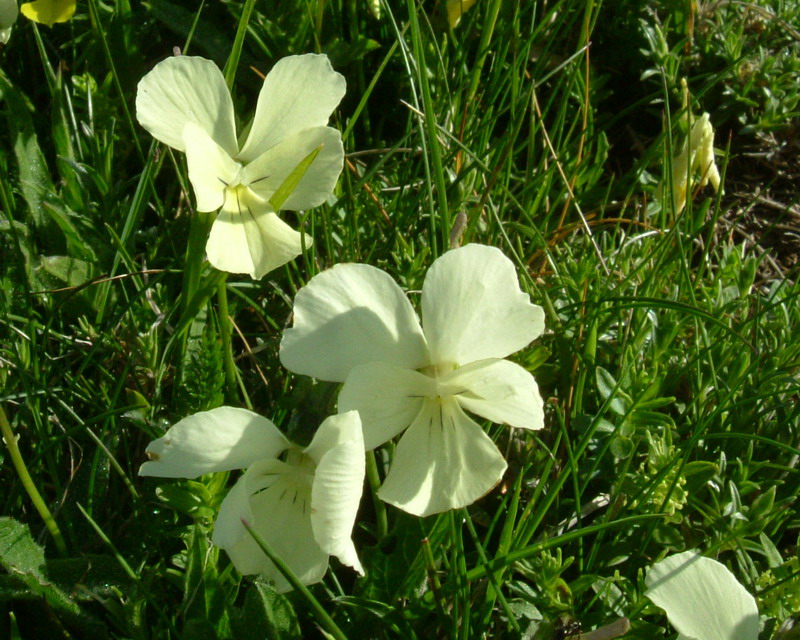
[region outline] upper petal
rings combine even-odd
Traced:
[[[379,361],[391,363],[403,368],[416,369],[428,365],[427,350],[424,337],[413,309],[404,293],[389,275],[377,268],[363,264],[338,264],[316,276],[296,294],[294,306],[294,326],[283,333],[280,350],[280,359],[284,366],[291,371],[324,380],[343,382],[354,366]]]
[[[361,497],[365,472],[365,452],[360,420],[357,412],[353,411],[326,418],[306,451],[312,457],[319,456],[312,486],[311,499],[311,520],[315,539],[325,553],[337,556],[343,564],[350,566],[363,575],[363,571],[352,541],[351,536]]]
[[[479,425],[466,416],[455,401],[431,401],[426,402],[419,416],[402,437],[396,448],[389,472],[378,494],[380,498],[414,515],[425,516],[467,506],[482,497],[500,482],[507,466],[501,453]]]
[[[231,407],[220,407],[209,411],[201,412],[183,419],[170,428],[163,437],[151,442],[146,449],[151,459],[140,467],[139,475],[179,478],[194,478],[205,473],[243,468],[262,458],[274,457],[289,446],[289,442],[271,421],[248,410]]]
[[[254,191],[268,199],[275,193],[285,180],[300,163],[317,148],[321,149],[297,185],[285,201],[280,205],[280,209],[303,210],[315,207],[323,203],[332,193],[343,167],[344,152],[340,132],[330,127],[317,127],[301,131],[283,140],[263,153],[244,168],[244,178]]]
[[[436,396],[436,384],[433,379],[421,373],[382,362],[373,362],[355,367],[345,381],[338,398],[339,411],[358,411],[363,429],[365,449],[371,450],[389,440],[410,426],[418,415],[425,399]]]
[[[645,580],[648,590],[644,594],[658,606],[664,609],[670,622],[681,635],[704,640],[757,640],[759,630],[759,614],[755,600],[724,565],[712,559],[701,556],[692,550],[667,557],[648,570]]]
[[[544,314],[542,308],[531,303],[528,296],[520,290],[516,271],[512,262],[497,248],[472,244],[447,252],[435,261],[426,275],[422,293],[422,314],[424,330],[434,364],[453,363],[462,365],[474,361],[489,358],[503,358],[524,347],[541,334],[544,328]]]
[[[209,262],[218,269],[234,273],[249,273],[253,279],[260,279],[269,272],[290,261],[302,252],[303,243],[301,234],[293,230],[265,205],[243,198],[240,213],[233,213],[225,209],[221,210],[213,224],[206,247]],[[306,236],[305,241],[306,247],[312,244],[312,238]]]
[[[189,178],[194,189],[197,203],[197,210],[203,212],[214,211],[222,206],[225,200],[225,188],[236,181],[240,167],[221,146],[216,143],[200,126],[192,122],[186,122],[182,136],[186,152]]]
[[[346,83],[344,77],[333,70],[327,56],[314,54],[285,57],[278,61],[267,75],[260,93],[254,118],[250,131],[239,155],[240,160],[248,163],[284,139],[302,130],[326,125],[331,114],[344,96]]]
[[[304,584],[309,585],[320,581],[327,570],[329,554],[323,551],[315,540],[311,522],[310,494],[307,487],[298,486],[293,482],[291,473],[281,474],[282,469],[289,466],[277,461],[254,464],[240,481],[245,483],[249,510],[251,517],[248,521],[255,530],[290,568]],[[232,496],[238,485],[225,500],[231,500],[229,509],[221,508],[214,536],[214,543],[226,551],[239,572],[243,574],[260,574],[274,583],[277,591],[282,592],[290,590],[291,586],[285,578],[241,524],[241,517],[246,517],[247,508],[243,506],[241,493]],[[238,515],[241,529],[238,537],[229,535],[227,528],[219,528],[224,516],[231,524]]]
[[[166,59],[159,63],[139,82],[136,100],[137,119],[156,139],[180,151],[185,151],[183,136],[184,127],[188,121],[197,125],[232,157],[237,154],[238,148],[236,140],[232,100],[223,76],[216,64],[204,58],[189,56],[174,56]]]
[[[490,359],[476,362],[466,365],[440,378],[440,387],[452,393],[462,407],[494,422],[508,424],[515,427],[534,429],[539,429],[544,426],[543,403],[534,378],[528,371],[516,364],[505,360]]]

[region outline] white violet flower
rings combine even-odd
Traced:
[[[345,382],[339,397],[339,411],[357,410],[361,418],[366,449],[373,449],[403,432],[379,497],[411,513],[423,516],[469,505],[490,491],[501,479],[507,465],[496,445],[465,410],[497,423],[535,430],[543,427],[543,404],[534,377],[521,366],[502,359],[526,346],[544,331],[544,313],[520,289],[514,264],[495,247],[469,245],[446,253],[430,266],[421,293],[422,326],[405,294],[386,272],[365,264],[339,264],[313,278],[295,297],[293,326],[284,333],[279,356],[287,369],[323,380]]]
[[[296,186],[279,208],[302,211],[322,204],[332,192],[342,170],[344,153],[340,133],[325,124],[345,93],[345,78],[334,71],[325,55],[308,54],[283,58],[270,70],[261,89],[254,119],[237,140],[232,100],[221,71],[212,61],[200,57],[178,56],[163,60],[139,82],[136,103],[138,121],[158,140],[186,154],[189,174],[200,212],[220,211],[212,226],[206,249],[210,264],[223,271],[248,274],[257,279],[302,253],[301,236],[278,217],[271,199],[304,160],[312,159]]]
[[[688,551],[667,557],[651,567],[646,574],[645,581],[647,588],[645,595],[655,604],[666,611],[670,623],[679,632],[678,640],[757,640],[759,629],[759,615],[755,599],[737,580],[723,564],[692,551]]]
[[[151,459],[140,467],[139,475],[175,478],[194,478],[202,474],[244,468],[245,472],[223,500],[213,533],[213,543],[228,553],[235,567],[243,574],[260,574],[274,582],[277,591],[289,591],[291,586],[254,540],[241,522],[245,519],[306,585],[318,583],[326,572],[330,554],[363,575],[351,535],[362,491],[365,468],[363,437],[358,413],[341,413],[324,420],[307,448],[302,448],[290,442],[271,421],[245,409],[221,407],[184,418],[170,428],[165,435],[149,444],[146,451]]]

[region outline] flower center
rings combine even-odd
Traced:
[[[422,373],[433,380],[433,384],[428,395],[429,399],[438,400],[448,398],[453,395],[453,391],[452,386],[446,383],[442,383],[441,378],[447,377],[447,374],[457,369],[458,365],[454,363],[439,363],[441,364],[431,365],[418,370]]]
[[[257,194],[247,185],[240,183],[225,186],[225,199],[223,205],[223,209],[230,212],[241,214],[247,212],[251,212],[264,204],[265,200]]]

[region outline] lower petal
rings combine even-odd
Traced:
[[[485,495],[501,481],[507,465],[499,450],[481,428],[464,413],[455,400],[426,401],[420,414],[401,439],[396,449],[390,470],[378,494],[381,499],[414,515],[426,516],[469,505]]]
[[[258,535],[263,538],[299,579],[305,585],[314,584],[322,579],[328,567],[328,554],[321,549],[314,537],[311,521],[310,495],[307,489],[295,487],[288,478],[280,478],[276,483],[249,496],[249,506],[252,516],[250,523]],[[237,570],[243,574],[259,574],[273,582],[276,590],[282,592],[291,590],[291,585],[267,556],[247,531],[231,546],[227,546],[227,536],[215,536],[214,542],[226,551]],[[224,515],[221,508],[220,519]]]
[[[282,221],[274,212],[262,207],[245,206],[240,213],[233,213],[224,209],[220,211],[212,227],[206,247],[209,262],[218,269],[233,273],[249,273],[253,279],[260,279],[269,272],[293,259],[302,252],[302,236]],[[306,245],[311,245],[312,239],[307,236],[305,240]]]

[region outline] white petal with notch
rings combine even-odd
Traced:
[[[240,213],[231,213],[223,207],[213,224],[206,247],[209,262],[219,270],[235,273],[249,273],[253,279],[259,279],[271,271],[293,259],[302,252],[303,243],[301,235],[286,224],[264,204],[247,199],[247,190],[242,189],[244,199]],[[306,236],[305,241],[306,247],[312,243],[312,238]]]
[[[503,456],[481,427],[468,417],[453,399],[442,401],[427,401],[419,416],[403,435],[395,450],[391,468],[378,494],[380,498],[414,515],[426,516],[469,505],[485,495],[500,482],[507,466]]]

